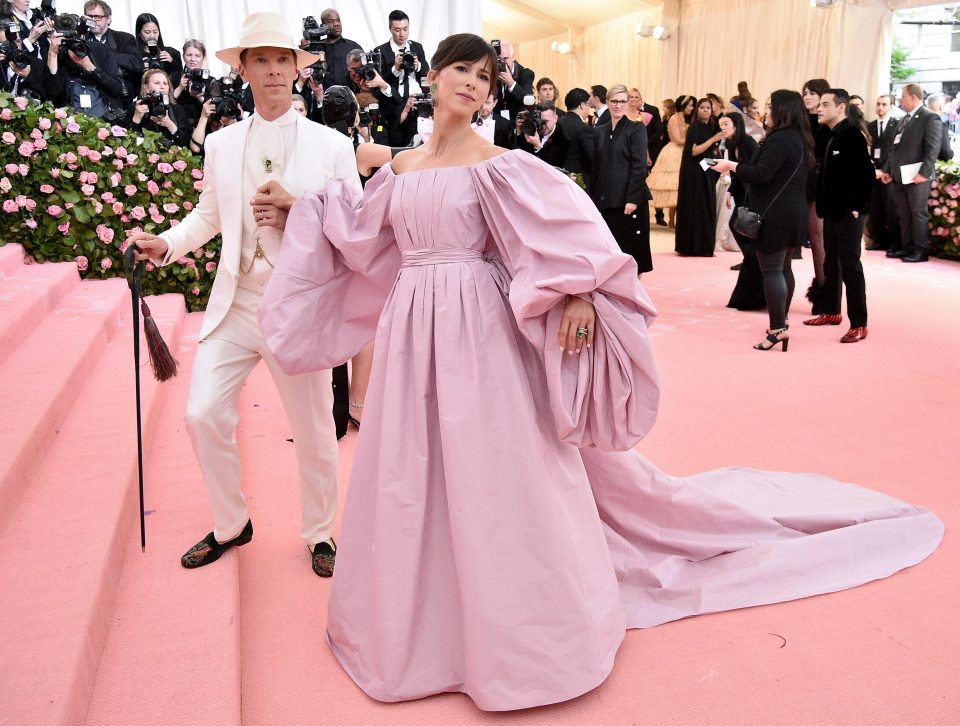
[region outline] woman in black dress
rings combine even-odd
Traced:
[[[832,135],[829,128],[819,124],[818,111],[821,96],[828,91],[830,85],[826,79],[809,79],[802,87],[802,96],[815,146],[816,169],[808,176],[806,191],[808,207],[808,232],[814,267],[814,278],[807,292],[807,297],[813,305],[812,312],[819,317],[804,322],[811,325],[839,324],[840,317],[823,313],[831,306],[821,293],[825,279],[824,263],[825,259],[825,251],[823,233],[823,220],[817,216],[815,206],[817,181],[828,143]]]
[[[740,310],[759,310],[765,306],[765,301],[758,259],[750,247],[751,240],[736,232],[730,224],[730,231],[743,253],[743,260],[739,269],[738,279],[727,306]],[[746,132],[744,116],[740,113],[732,112],[722,117],[719,123],[724,137],[727,159],[737,162],[750,162],[759,149],[759,144]],[[749,206],[746,200],[746,189],[741,179],[735,175],[731,175],[728,204],[735,208],[739,206]]]
[[[787,316],[795,285],[791,265],[793,250],[801,245],[807,236],[807,215],[805,191],[808,171],[815,167],[814,144],[801,95],[797,91],[779,90],[772,94],[770,116],[772,127],[759,150],[749,162],[719,161],[714,168],[720,173],[733,172],[747,187],[751,209],[760,213],[763,220],[759,235],[751,244],[759,260],[770,324],[764,339],[753,347],[760,350],[769,350],[780,343],[786,352],[789,338]]]
[[[716,226],[716,197],[715,190],[717,175],[712,171],[704,171],[700,164],[703,159],[712,158],[715,145],[721,140],[710,99],[704,98],[697,102],[695,120],[687,131],[679,178],[675,248],[676,252],[682,256],[713,256],[715,244]]]
[[[594,139],[593,173],[591,177],[588,192],[623,252],[635,257],[639,274],[653,270],[649,236],[649,201],[651,196],[646,184],[648,144],[644,124],[626,119],[628,91],[624,85],[614,85],[608,93],[607,100],[610,123],[593,128]]]
[[[144,61],[144,71],[158,67],[166,72],[174,89],[179,85],[183,70],[182,58],[180,52],[164,43],[157,18],[149,13],[142,13],[137,18],[135,24],[135,37],[139,52]]]

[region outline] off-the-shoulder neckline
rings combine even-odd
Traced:
[[[395,172],[392,165],[392,160],[385,166],[394,177],[404,176],[410,174],[417,174],[430,171],[437,171],[449,169],[470,169],[480,167],[487,164],[514,153],[526,153],[519,149],[510,149],[478,162],[471,164],[422,168],[400,173]]]

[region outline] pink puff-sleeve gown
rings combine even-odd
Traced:
[[[368,183],[362,199],[332,182],[323,195],[301,198],[290,213],[279,262],[259,312],[265,340],[289,374],[341,364],[376,336],[375,358],[346,501],[327,621],[329,645],[350,677],[375,700],[399,701],[459,690],[485,710],[519,709],[571,699],[599,685],[609,673],[626,628],[647,627],[692,615],[791,599],[855,586],[920,562],[938,546],[944,527],[932,513],[875,492],[815,475],[727,469],[687,478],[670,478],[631,449],[653,425],[658,404],[658,381],[647,329],[656,312],[637,279],[634,259],[621,253],[590,199],[567,178],[523,151],[512,151],[472,166],[431,169],[397,175],[386,166]],[[595,345],[579,355],[561,354],[556,336],[567,295],[579,295],[596,305]]]

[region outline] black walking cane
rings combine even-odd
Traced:
[[[124,268],[127,281],[131,291],[132,306],[137,434],[140,531],[142,552],[145,552],[145,527],[143,459],[140,374],[140,314],[142,310],[144,321],[144,331],[147,339],[149,356],[156,380],[163,382],[176,375],[177,363],[173,358],[153,319],[149,308],[143,299],[141,285],[144,263],[136,261],[137,246],[130,243],[124,253]]]

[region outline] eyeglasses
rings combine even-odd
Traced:
[[[626,105],[629,101],[624,99],[625,100],[608,100],[608,105]]]
[[[110,16],[100,14],[87,14],[86,17],[96,22],[98,22]]]

